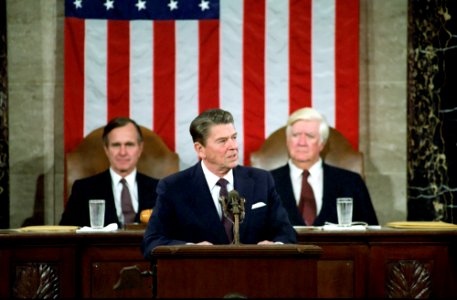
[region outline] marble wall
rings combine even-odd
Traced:
[[[64,12],[63,0],[6,0],[8,32],[9,120],[10,138],[10,227],[14,228],[41,218],[45,224],[57,224],[63,209],[63,21]],[[364,152],[366,180],[380,223],[406,219],[406,164],[407,55],[407,0],[360,0],[360,150]],[[36,194],[45,195],[40,199],[36,199]]]
[[[457,71],[455,67],[457,63],[457,2],[440,0],[411,1],[409,29],[410,34],[408,60],[409,69],[408,74],[409,84],[408,95],[408,219],[415,220],[428,220],[437,219],[457,223],[457,205],[455,198],[457,190],[457,112],[456,89]]]

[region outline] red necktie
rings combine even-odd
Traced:
[[[316,217],[316,204],[313,191],[310,185],[307,180],[310,174],[308,170],[304,170],[302,177],[302,183],[300,199],[299,204],[299,209],[302,215],[306,225],[312,226]]]
[[[229,242],[233,242],[233,225],[231,221],[225,217],[223,210],[222,212],[222,218],[221,220],[224,226]],[[215,184],[221,186],[219,196],[221,197],[225,197],[226,201],[228,199],[228,195],[227,186],[228,182],[226,179],[222,178]]]
[[[124,224],[130,224],[134,222],[135,216],[135,212],[132,203],[131,198],[128,187],[124,178],[122,178],[120,182],[121,182],[123,186],[121,194],[121,205],[124,218]]]

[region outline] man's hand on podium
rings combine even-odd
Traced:
[[[259,244],[257,245],[263,245],[278,244],[285,244],[282,242],[276,242],[265,240],[257,243]]]
[[[263,240],[265,241],[261,241],[256,244],[260,245],[273,244],[276,244],[274,242],[267,240]]]
[[[214,245],[210,242],[206,241],[201,241],[203,242],[195,243],[186,243],[186,245]]]

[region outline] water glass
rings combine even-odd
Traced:
[[[353,207],[353,200],[354,199],[345,197],[346,198],[337,198],[337,207],[338,225],[344,227],[352,226],[351,225],[352,221]]]
[[[99,199],[93,199],[89,201],[90,223],[91,228],[98,229],[102,228],[104,227],[105,207],[105,200]]]

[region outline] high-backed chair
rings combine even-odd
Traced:
[[[330,165],[350,170],[359,174],[364,178],[363,154],[353,148],[349,141],[339,132],[331,126],[328,140],[324,149],[321,153],[323,160]],[[259,150],[250,154],[250,166],[271,170],[286,164],[288,157],[286,142],[285,126],[272,133],[265,141]]]
[[[103,126],[91,132],[91,133],[84,138],[78,146],[71,152],[67,153],[65,162],[66,182],[66,197],[70,195],[72,186],[75,180],[93,175],[106,170],[109,166],[109,162],[104,151],[102,138],[103,130]],[[138,162],[137,171],[158,179],[178,171],[179,169],[179,158],[177,154],[171,151],[157,134],[146,127],[140,126],[143,135],[144,143],[143,152]]]

